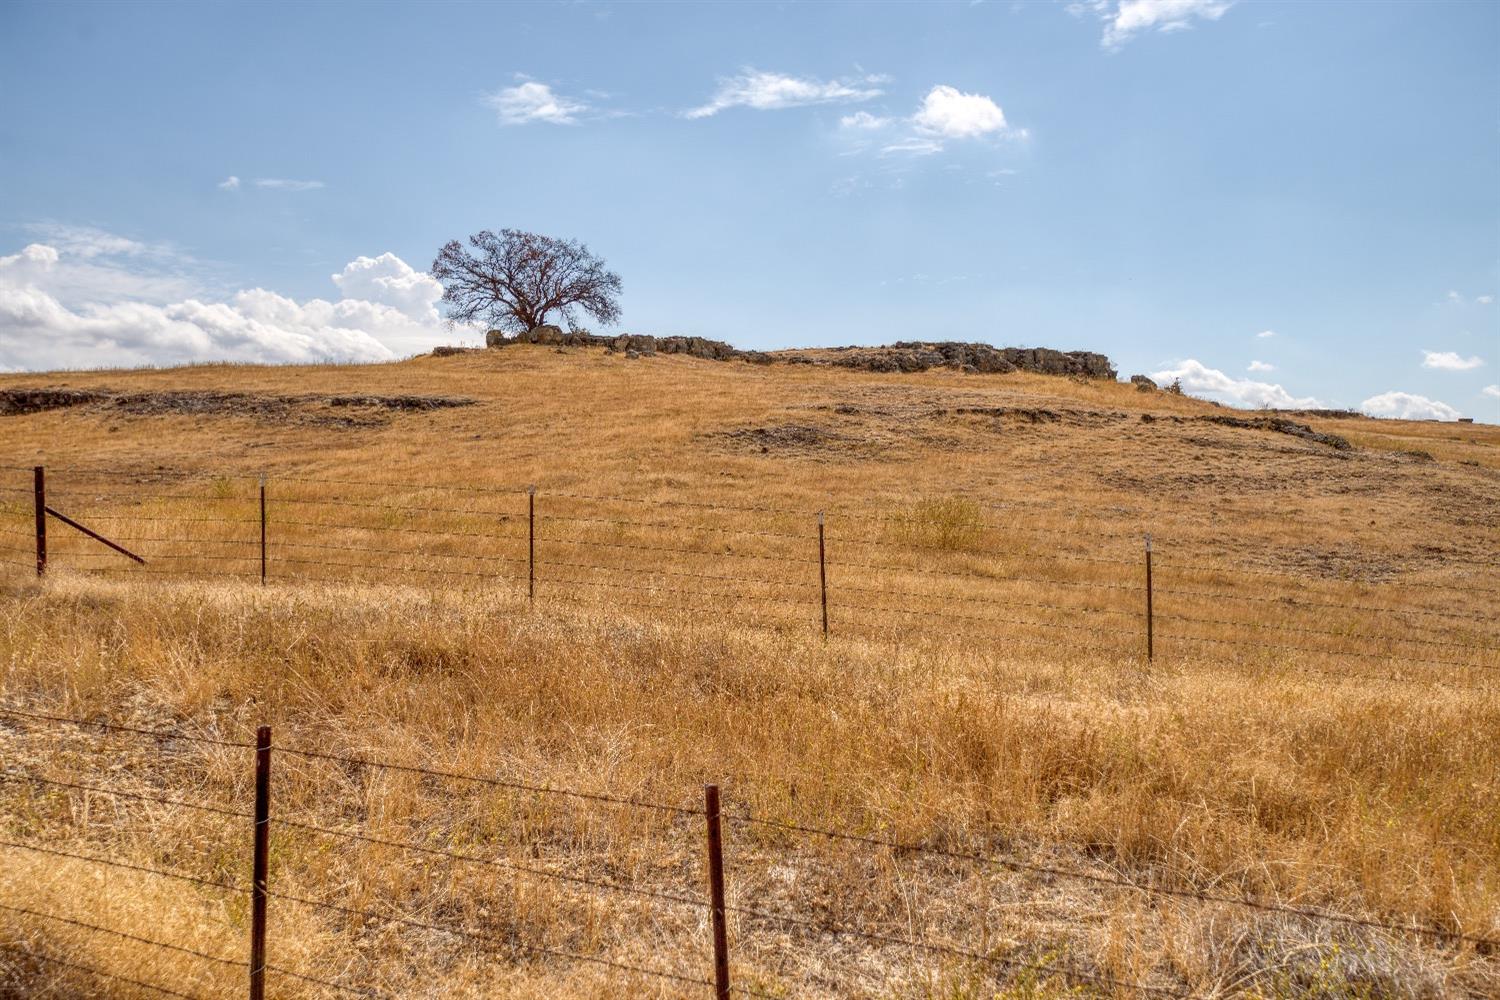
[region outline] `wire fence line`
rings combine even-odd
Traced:
[[[893,513],[852,508],[829,515],[769,504],[731,504],[475,484],[394,483],[293,474],[270,481],[172,472],[132,479],[101,469],[32,471],[31,489],[16,480],[2,485],[14,500],[0,500],[0,530],[26,544],[0,544],[0,565],[22,573],[61,569],[104,575],[333,583],[401,582],[524,594],[527,599],[687,615],[710,609],[747,624],[890,641],[959,635],[1000,648],[1053,648],[1148,660],[1213,657],[1255,664],[1296,656],[1309,676],[1327,675],[1316,661],[1391,665],[1430,673],[1454,670],[1480,677],[1500,669],[1500,627],[1487,607],[1488,586],[1424,580],[1387,584],[1331,580],[1163,555],[1159,537],[1153,568],[1150,538],[1075,518],[1076,529],[1024,524],[1010,507],[981,505],[1011,516],[947,523],[940,512]],[[142,565],[60,526],[46,532],[48,495],[110,542],[137,548]],[[1142,546],[1132,560],[1091,551],[1104,542],[1133,538]],[[1042,550],[1012,544],[1018,533],[1054,539]]]
[[[1193,996],[1182,986],[1124,980],[1101,971],[978,950],[956,941],[866,927],[847,921],[726,902],[720,825],[781,836],[815,837],[903,856],[925,856],[1069,880],[1095,889],[1135,893],[1158,904],[1165,900],[1231,907],[1333,926],[1424,938],[1436,946],[1474,949],[1481,954],[1500,953],[1500,939],[1452,928],[1344,914],[1294,903],[1140,881],[1016,857],[878,837],[757,816],[743,803],[721,811],[717,786],[707,795],[705,809],[626,796],[553,786],[275,743],[264,726],[253,743],[7,707],[0,714],[41,727],[67,727],[155,740],[183,740],[240,753],[253,749],[256,791],[253,811],[10,769],[0,775],[0,782],[113,797],[205,812],[231,820],[257,846],[249,885],[146,865],[30,838],[0,839],[0,848],[109,868],[251,898],[253,906],[276,900],[328,914],[448,936],[492,957],[525,955],[692,986],[720,999],[734,992],[755,996],[773,995],[729,980],[728,936],[714,935],[712,977],[524,940],[513,930],[505,937],[449,920],[418,918],[393,906],[380,910],[305,896],[270,884],[267,849],[272,828],[348,843],[367,844],[463,864],[503,870],[589,893],[621,895],[707,914],[713,922],[733,915],[753,925],[766,925],[957,960],[1011,974],[1045,977],[1140,995]],[[359,828],[341,828],[272,813],[269,778],[272,753],[334,762],[349,768],[389,770],[652,812],[707,822],[709,893],[702,896],[597,878],[578,873],[376,835]],[[252,993],[268,971],[352,995],[381,996],[380,991],[279,966],[265,959],[268,940],[265,921],[252,925],[249,960],[215,955],[179,942],[159,940],[15,901],[0,902],[0,908],[16,917],[59,924],[243,970],[250,975]],[[110,971],[79,965],[76,970],[116,979]],[[176,996],[175,986],[132,984]],[[743,947],[754,934],[746,924],[735,939]]]
[[[161,996],[177,997],[181,1000],[202,1000],[198,996],[103,969],[59,957],[48,952],[11,944],[6,944],[3,950],[21,959],[28,959],[48,965],[83,973],[96,979],[104,979],[145,990]]]

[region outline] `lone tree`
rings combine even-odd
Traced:
[[[469,237],[472,254],[457,240],[446,243],[432,264],[430,275],[442,284],[450,323],[459,324],[487,323],[492,328],[515,334],[543,325],[554,312],[558,314],[575,330],[578,309],[606,324],[615,322],[621,314],[617,300],[622,288],[620,276],[606,269],[604,261],[590,253],[582,243],[504,228],[498,234],[485,230]]]

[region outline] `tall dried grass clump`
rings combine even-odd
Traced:
[[[977,547],[986,529],[982,508],[977,501],[967,497],[950,496],[922,499],[890,517],[886,535],[894,543],[954,552],[968,551]]]

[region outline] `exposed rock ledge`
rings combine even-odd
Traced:
[[[1083,351],[1066,352],[1042,348],[999,348],[979,343],[907,341],[879,347],[849,347],[765,352],[740,350],[726,343],[698,337],[632,335],[602,336],[581,332],[566,332],[555,326],[541,326],[509,338],[494,329],[486,337],[487,347],[499,349],[511,344],[535,344],[565,347],[600,347],[632,357],[649,357],[658,354],[684,354],[702,359],[722,361],[738,359],[757,364],[774,363],[824,365],[879,372],[917,372],[940,368],[976,373],[1002,373],[1022,371],[1113,380],[1118,375],[1106,355]],[[436,355],[451,353],[451,349],[438,348]]]

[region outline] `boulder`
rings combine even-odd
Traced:
[[[649,335],[621,335],[612,342],[616,350],[634,351],[643,356],[653,356],[657,353],[658,339]]]
[[[517,341],[535,344],[550,345],[560,345],[564,343],[564,334],[560,327],[549,324],[533,328],[518,336]]]
[[[499,348],[504,346],[506,342],[506,336],[503,330],[491,329],[486,332],[485,344],[487,348]]]
[[[1138,374],[1131,376],[1130,382],[1136,386],[1137,390],[1143,392],[1154,391],[1159,388],[1155,381],[1146,376]]]

